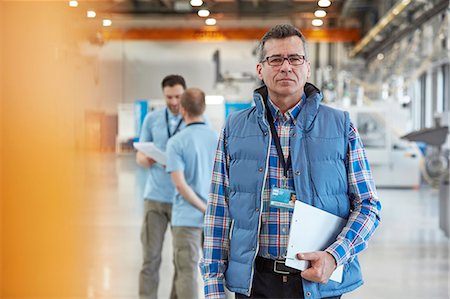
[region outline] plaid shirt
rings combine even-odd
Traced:
[[[294,184],[292,167],[289,168],[287,174],[287,182],[283,182],[282,178],[284,175],[283,168],[273,140],[273,135],[270,150],[268,175],[266,178],[265,188],[262,194],[263,208],[261,218],[262,222],[259,237],[259,250],[258,255],[266,258],[277,259],[285,257],[287,250],[290,227],[290,222],[292,215],[292,210],[270,207],[270,195],[273,187],[294,190]],[[284,114],[269,100],[268,106],[274,120],[274,124],[279,138],[285,161],[286,161],[289,155],[289,148],[290,136],[295,126],[297,117],[300,111],[300,102],[295,106]]]
[[[335,259],[338,265],[349,262],[355,255],[367,247],[367,241],[379,223],[379,212],[381,208],[362,142],[355,127],[351,123],[348,136],[349,142],[349,148],[345,162],[348,176],[348,192],[353,210],[349,217],[347,224],[335,242],[326,249]],[[219,140],[213,172],[211,191],[204,223],[205,229],[204,256],[201,263],[205,284],[205,298],[224,298],[224,273],[227,263],[229,244],[228,236],[231,222],[228,212],[227,200],[229,184],[228,173],[229,157],[226,150],[226,143],[223,130]],[[261,229],[259,233],[259,255],[267,258],[276,259],[285,257],[287,249],[292,211],[270,207],[270,195],[272,187],[282,187],[283,168],[277,153],[275,145],[272,138],[270,149],[268,177],[262,194],[263,208],[261,216]],[[268,101],[285,159],[286,160],[289,154],[290,131],[294,128],[297,117],[300,111],[300,103],[288,111],[284,115],[272,103]],[[287,184],[289,188],[294,189],[292,169],[288,169]]]

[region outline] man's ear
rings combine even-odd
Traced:
[[[256,70],[258,77],[261,81],[263,81],[262,72],[262,64],[260,63],[259,62],[256,66]]]

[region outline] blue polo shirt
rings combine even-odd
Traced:
[[[165,108],[159,110],[153,111],[146,115],[142,127],[139,142],[153,142],[161,151],[166,151],[166,145],[169,138],[168,128],[169,128],[171,136],[176,136],[174,134],[179,122],[182,120],[181,116],[172,114],[169,109]],[[163,166],[158,163],[154,163],[147,171],[148,173],[144,193],[144,198],[147,200],[151,200],[168,203],[172,203],[173,198],[175,191],[170,175],[166,172]],[[182,121],[178,131],[185,127],[185,123]],[[166,112],[168,121],[166,121]]]
[[[183,171],[187,183],[199,197],[206,202],[211,184],[211,180],[215,153],[218,141],[218,134],[206,125],[202,123],[191,123],[178,134],[170,139],[167,145],[167,165],[166,169],[168,173],[175,171]],[[188,202],[176,190],[172,210],[172,226],[195,227],[203,227],[203,213]]]

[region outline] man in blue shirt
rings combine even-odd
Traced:
[[[168,141],[167,148],[167,166],[166,170],[170,173],[176,189],[172,210],[172,223],[174,254],[175,271],[178,275],[175,279],[175,293],[177,299],[199,299],[197,282],[199,254],[201,245],[203,226],[203,220],[211,179],[214,157],[218,139],[217,133],[210,128],[204,123],[202,115],[205,109],[205,94],[197,88],[186,89],[181,98],[180,112],[186,124],[186,128]]]
[[[141,299],[156,299],[159,281],[159,270],[161,262],[161,252],[165,234],[167,227],[171,220],[172,201],[174,194],[174,188],[169,175],[165,171],[164,166],[156,162],[142,153],[138,151],[136,155],[136,160],[139,165],[148,169],[148,175],[144,192],[145,211],[141,234],[141,239],[143,251],[143,263],[139,278],[139,294]],[[163,109],[154,111],[148,114],[144,120],[139,142],[153,142],[160,150],[165,151],[167,141],[184,127],[185,125],[179,112],[180,100],[182,94],[186,88],[186,84],[184,78],[178,75],[169,75],[164,78],[162,82],[162,88],[167,107]]]

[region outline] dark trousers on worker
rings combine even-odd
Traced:
[[[274,261],[258,257],[257,258],[255,264],[255,270],[253,280],[251,295],[250,297],[236,293],[235,298],[240,299],[252,298],[253,299],[278,299],[291,298],[304,299],[304,296],[300,271],[287,267],[281,264],[274,265]],[[335,297],[329,297],[323,299],[338,299],[342,296],[337,296]],[[283,274],[274,272],[276,271],[285,273]],[[288,274],[285,272],[291,272]]]

